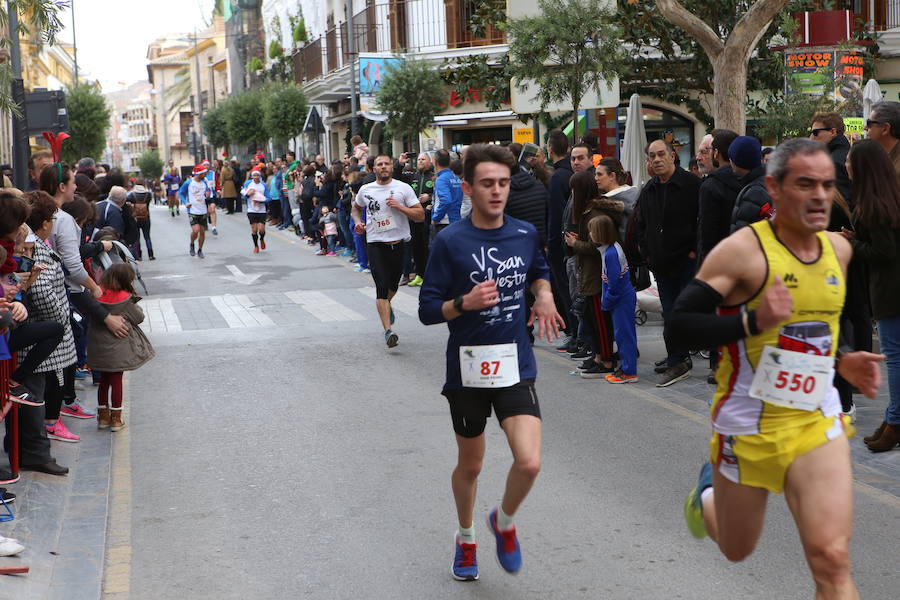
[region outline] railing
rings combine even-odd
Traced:
[[[837,0],[832,7],[836,10],[848,10],[853,11],[857,21],[855,25],[858,28],[868,29],[870,21],[873,22],[875,31],[883,31],[900,27],[900,0],[874,0],[874,11],[870,10],[870,0]]]
[[[469,27],[478,3],[474,0],[369,0],[366,7],[352,17],[352,32],[355,53],[378,52],[394,52],[425,53],[506,43],[505,33],[491,26],[487,27],[483,35],[477,37]],[[325,35],[309,43],[294,55],[294,75],[296,81],[310,81],[345,66],[349,59],[346,21],[327,28]]]

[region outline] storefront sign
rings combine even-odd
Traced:
[[[513,130],[513,141],[516,143],[523,144],[533,142],[534,138],[534,133],[533,128],[517,128]]]
[[[372,55],[368,55],[361,53],[359,56],[359,94],[377,94],[380,88],[381,82],[384,76],[391,68],[395,68],[402,63],[402,59]]]

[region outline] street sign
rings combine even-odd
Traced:
[[[40,136],[44,130],[55,134],[68,130],[69,125],[65,95],[64,91],[48,91],[44,90],[25,93],[25,108],[28,136]]]
[[[524,144],[529,142],[533,142],[534,138],[534,132],[533,128],[517,128],[513,130],[513,140],[515,143]]]

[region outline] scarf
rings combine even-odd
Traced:
[[[0,239],[0,247],[3,247],[7,253],[6,261],[0,266],[0,274],[4,274],[15,273],[17,266],[17,264],[13,256],[14,247],[15,245],[13,241],[5,239]]]

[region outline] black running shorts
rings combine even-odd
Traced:
[[[541,418],[538,400],[533,379],[521,381],[513,386],[502,388],[465,388],[445,390],[443,394],[449,401],[454,431],[463,438],[476,438],[484,432],[487,418],[491,416],[492,406],[499,422],[510,416],[529,415]]]
[[[262,224],[266,223],[267,219],[267,213],[247,213],[248,219],[250,224]]]
[[[208,224],[209,214],[200,215],[192,214],[190,216],[190,225],[193,226],[198,225],[204,228],[204,229],[208,228]]]
[[[388,299],[390,291],[396,292],[399,287],[399,282],[403,275],[404,257],[404,243],[401,241],[396,243],[376,242],[367,243],[368,260],[375,286],[377,299]]]

